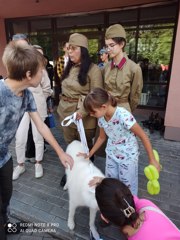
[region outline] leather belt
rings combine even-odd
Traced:
[[[60,99],[64,99],[63,100],[71,103],[72,102],[77,102],[80,100],[77,98],[71,98],[64,95],[60,95]]]
[[[124,98],[119,98],[115,97],[115,98],[118,104],[119,103],[128,103],[129,102],[127,98],[122,99]]]

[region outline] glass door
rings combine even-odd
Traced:
[[[140,28],[138,41],[137,56],[138,62],[142,69],[144,85],[142,93],[142,97],[140,103],[142,105],[150,106],[155,107],[160,107],[164,108],[166,103],[166,98],[168,89],[169,75],[169,67],[171,52],[173,36],[174,29],[172,24],[155,24],[153,25],[141,25]]]

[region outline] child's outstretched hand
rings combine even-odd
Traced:
[[[104,178],[103,177],[99,177],[95,176],[95,178],[94,176],[92,180],[90,180],[89,185],[90,187],[95,186],[96,186],[101,183]]]
[[[72,169],[74,162],[74,161],[71,156],[64,152],[63,152],[60,157],[60,159],[62,163],[65,168],[68,168],[68,164],[71,170]]]
[[[82,156],[86,159],[89,160],[89,155],[88,154],[79,152],[78,154],[77,152],[77,156]]]

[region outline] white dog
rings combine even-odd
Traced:
[[[73,170],[67,169],[66,168],[67,182],[64,188],[64,189],[68,189],[69,195],[69,206],[68,227],[72,230],[73,230],[75,226],[74,217],[76,208],[79,206],[84,206],[89,207],[90,211],[90,215],[89,226],[93,236],[96,240],[100,239],[99,235],[95,227],[95,221],[96,213],[98,209],[98,206],[95,197],[95,187],[89,187],[88,183],[89,183],[90,179],[91,181],[95,175],[96,176],[104,177],[103,173],[96,167],[94,165],[91,161],[86,159],[82,156],[78,156],[76,155],[80,152],[84,152],[83,147],[80,141],[74,141],[68,145],[66,152],[70,155],[71,155],[74,160],[74,165],[72,169]]]

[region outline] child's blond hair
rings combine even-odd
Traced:
[[[43,55],[38,52],[35,48],[27,44],[18,44],[18,42],[12,41],[6,47],[4,51],[2,59],[3,63],[6,68],[7,72],[9,78],[19,81],[23,80],[23,78],[26,78],[26,74],[29,70],[31,77],[35,76],[41,66],[44,66],[44,59]]]

